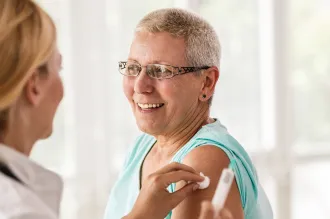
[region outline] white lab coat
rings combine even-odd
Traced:
[[[10,148],[0,144],[0,161],[6,165],[11,171],[21,182],[15,180],[0,172],[0,219],[58,219],[59,217],[60,200],[61,200],[63,184],[61,178],[56,174],[42,167],[31,160],[26,156]]]

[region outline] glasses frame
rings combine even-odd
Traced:
[[[210,68],[209,66],[193,67],[181,67],[163,64],[149,64],[145,66],[143,66],[140,64],[136,62],[132,62],[140,67],[138,72],[134,75],[130,75],[124,74],[121,70],[126,68],[127,63],[129,63],[129,61],[119,61],[119,73],[125,76],[131,76],[135,77],[139,75],[141,73],[142,69],[142,68],[146,68],[146,72],[149,77],[157,79],[169,79],[173,77],[178,75],[182,75],[188,73],[196,72],[201,70],[205,70]],[[152,75],[148,69],[149,66],[152,66],[165,67],[170,70],[171,70],[172,74],[170,76],[161,78],[156,77],[152,76]]]

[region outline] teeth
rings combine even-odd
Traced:
[[[146,109],[157,108],[163,105],[164,104],[144,104],[138,103],[138,106],[142,108],[142,109]]]

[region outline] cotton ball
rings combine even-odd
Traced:
[[[204,176],[204,181],[200,182],[198,182],[199,186],[199,189],[204,189],[208,188],[208,187],[210,184],[210,178],[206,176],[201,172],[200,174],[203,178]]]

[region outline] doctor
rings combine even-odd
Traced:
[[[28,158],[36,141],[47,138],[51,135],[54,115],[63,96],[63,87],[60,73],[62,60],[56,44],[56,29],[54,23],[47,13],[31,0],[0,0],[0,7],[0,151],[0,219],[57,219],[59,215],[59,210],[62,191],[62,180],[58,175],[42,167]],[[141,191],[138,199],[131,213],[125,219],[151,218],[155,219],[162,218],[185,198],[196,190],[197,183],[204,179],[191,168],[182,164],[173,163],[166,166],[149,176],[147,185]],[[171,194],[165,189],[169,184],[180,180],[184,180],[193,182],[180,190]],[[214,218],[211,203],[205,203],[201,219]],[[230,214],[223,209],[221,219],[229,218]]]

